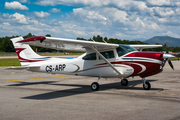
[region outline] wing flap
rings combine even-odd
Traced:
[[[140,45],[136,44],[138,45],[128,45],[137,49],[141,49],[144,48],[142,49],[147,48],[155,48],[162,47],[162,45]]]

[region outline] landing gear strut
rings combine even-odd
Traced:
[[[98,82],[93,82],[91,85],[91,89],[94,91],[98,91],[100,87],[98,83],[99,79],[100,81],[100,76],[97,81]]]
[[[143,87],[145,90],[149,90],[151,88],[151,84],[144,79],[146,78],[143,78]]]
[[[122,87],[123,86],[127,86],[128,84],[128,80],[126,79],[122,79],[121,82]]]

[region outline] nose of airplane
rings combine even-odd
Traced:
[[[168,59],[169,60],[175,57],[174,55],[164,53],[163,56],[164,59]]]

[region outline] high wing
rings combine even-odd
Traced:
[[[97,50],[103,50],[116,48],[120,45],[116,44],[114,44],[98,42],[89,41],[79,40],[71,39],[59,38],[51,37],[38,36],[34,37],[28,38],[17,42],[19,43],[23,43],[35,46],[43,47],[48,48],[59,50],[63,50],[78,51],[87,51],[92,49],[92,47],[96,47]],[[139,50],[141,50],[147,48],[155,48],[162,47],[162,45],[128,45],[135,48]]]
[[[47,37],[41,36],[37,36],[35,37],[34,37],[26,39],[19,41],[17,42],[19,43],[23,43],[35,46],[43,47],[48,48],[59,50],[63,50],[78,51],[88,51],[89,47],[91,49],[92,45],[93,46],[97,47],[95,48],[99,50],[110,49],[116,48],[120,45],[116,44],[104,43],[99,42],[87,41],[80,40],[68,39],[63,38]]]

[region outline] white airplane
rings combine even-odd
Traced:
[[[10,69],[25,69],[29,71],[38,72],[43,72],[55,74],[68,74],[85,76],[89,76],[98,77],[98,81],[91,84],[91,89],[95,91],[99,90],[99,86],[98,82],[100,78],[109,78],[116,77],[121,79],[122,86],[127,86],[128,82],[127,78],[129,77],[140,76],[143,81],[143,88],[148,91],[151,87],[151,84],[144,78],[161,72],[167,60],[172,68],[174,69],[170,59],[174,57],[173,55],[167,54],[160,52],[142,52],[142,49],[147,48],[153,48],[162,47],[162,45],[128,45],[104,43],[98,42],[77,40],[51,37],[38,36],[30,38],[24,39],[21,36],[10,40],[12,41],[22,66],[16,67],[10,67]],[[41,56],[37,54],[33,51],[29,45],[32,45],[42,47],[50,48],[59,50],[82,51],[87,52],[74,59],[65,59]],[[141,51],[137,51],[138,48]]]

